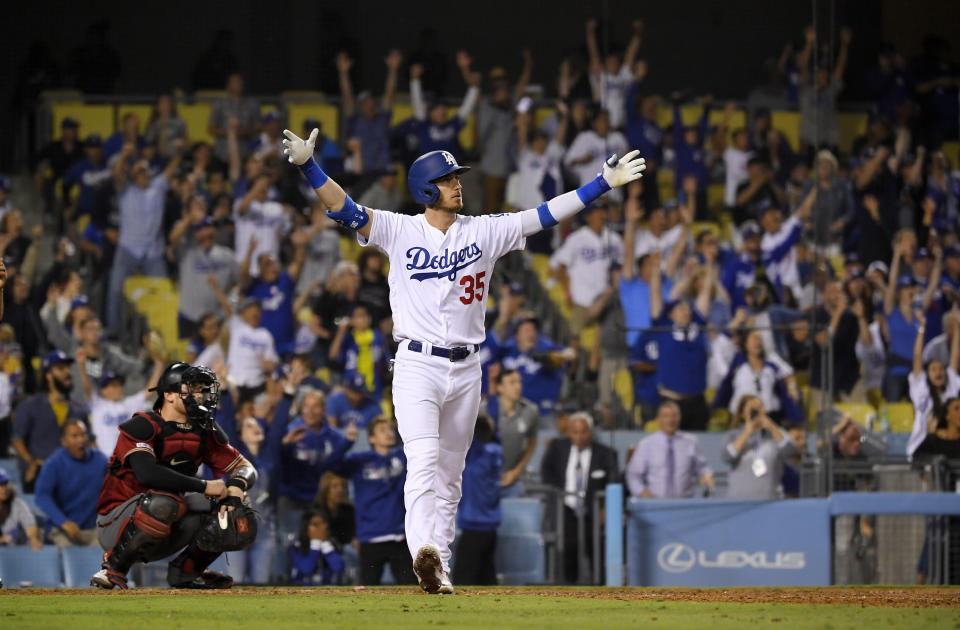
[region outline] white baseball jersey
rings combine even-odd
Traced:
[[[250,274],[254,276],[258,275],[258,259],[260,255],[267,253],[279,258],[281,237],[291,230],[291,222],[283,205],[275,201],[251,201],[245,214],[240,214],[238,210],[240,200],[236,201],[234,211],[235,233],[235,253],[238,263],[242,262],[247,252],[251,238],[255,235],[257,239],[257,246],[250,260]]]
[[[372,217],[370,237],[366,240],[358,232],[358,240],[362,246],[375,245],[384,251],[390,259],[389,284],[394,326],[394,338],[398,341],[405,339],[423,341],[442,347],[482,343],[485,339],[484,316],[486,311],[487,293],[495,262],[507,252],[526,246],[519,214],[502,214],[479,216],[459,215],[445,233],[429,225],[424,214],[409,216],[378,210],[370,210]]]
[[[90,412],[91,432],[96,438],[97,448],[108,457],[112,455],[119,435],[119,424],[128,421],[135,412],[149,409],[150,405],[145,391],[140,391],[118,401],[111,401],[103,398],[95,392],[91,395],[90,404]]]
[[[230,375],[238,386],[247,387],[257,387],[263,384],[266,379],[262,365],[261,357],[265,358],[274,363],[278,361],[273,338],[271,334],[266,328],[261,327],[253,328],[240,317],[234,314],[229,321],[230,339],[227,360],[230,370]]]
[[[608,285],[609,270],[612,262],[623,260],[623,245],[621,236],[605,227],[599,235],[587,226],[583,226],[571,234],[563,244],[550,258],[550,268],[556,268],[561,265],[565,266],[570,282],[570,293],[572,301],[579,306],[588,307],[601,295]]]

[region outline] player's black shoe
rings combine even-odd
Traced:
[[[413,564],[414,571],[418,578],[420,587],[426,592],[432,594],[438,593],[441,587],[443,572],[438,548],[431,544],[420,546]]]
[[[200,576],[188,581],[172,585],[172,588],[185,589],[212,590],[219,590],[230,589],[234,583],[233,578],[221,572],[207,569],[203,571]]]

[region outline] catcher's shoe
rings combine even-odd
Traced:
[[[176,584],[172,586],[173,588],[186,589],[213,590],[217,590],[230,589],[234,582],[233,578],[221,572],[207,569],[203,571],[199,576],[189,581]]]
[[[443,573],[439,554],[439,550],[435,545],[427,544],[419,548],[413,564],[414,571],[417,576],[420,587],[427,593],[434,594],[440,591],[443,578]]]
[[[107,590],[118,588],[124,590],[129,588],[127,582],[126,575],[110,567],[105,562],[100,571],[96,572],[91,578],[90,585],[99,588]]]
[[[441,594],[454,594],[454,587],[448,573],[446,572],[442,572],[441,577],[441,582],[440,587],[438,592]]]

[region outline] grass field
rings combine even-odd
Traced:
[[[126,592],[58,591],[0,589],[0,629],[108,630],[222,628],[226,630],[324,628],[424,629],[432,627],[494,629],[521,628],[563,628],[611,630],[617,628],[709,628],[713,630],[755,628],[795,629],[939,628],[960,629],[960,590],[939,588],[815,589],[614,589],[536,588],[483,589],[466,587],[453,596],[429,596],[406,589],[271,589],[237,588],[228,592],[194,592],[151,590],[134,590]]]

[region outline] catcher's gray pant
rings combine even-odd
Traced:
[[[170,536],[159,542],[145,545],[141,552],[143,559],[148,562],[165,558],[181,550],[193,540],[204,521],[204,517],[211,514],[211,501],[201,493],[186,493],[183,498],[187,506],[187,512],[184,517],[172,524]],[[137,494],[104,515],[99,515],[97,521],[97,540],[105,551],[112,549],[120,533],[127,522],[133,515],[139,502],[145,495]]]

